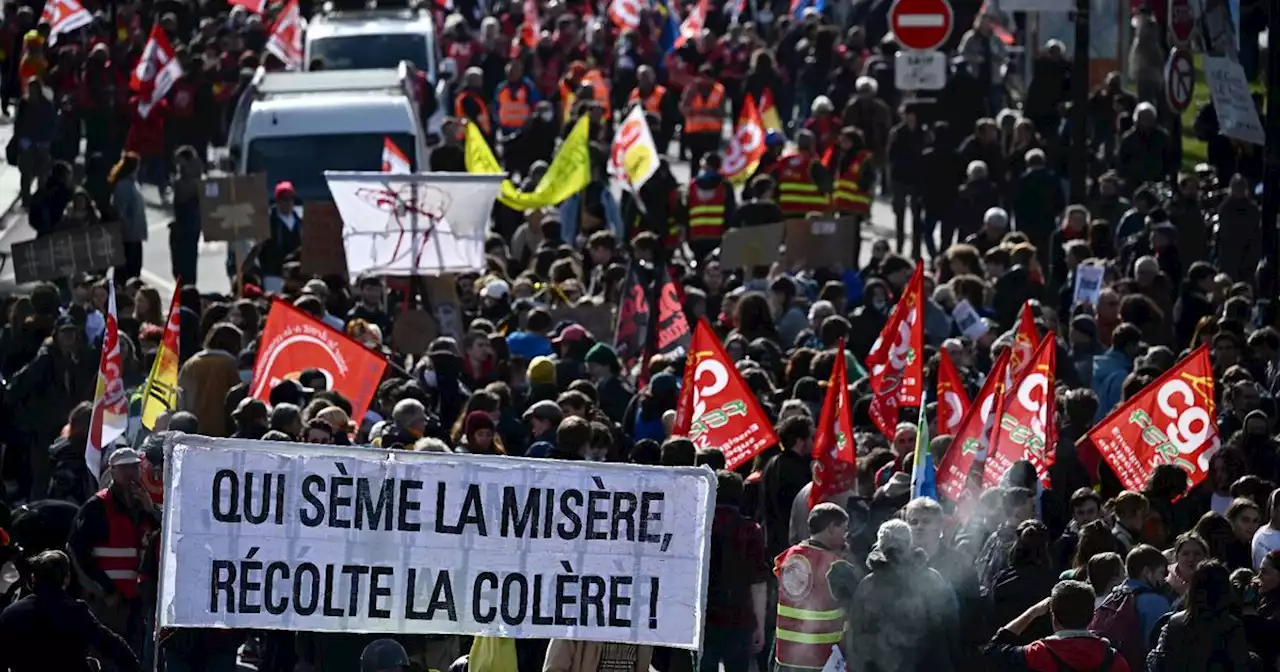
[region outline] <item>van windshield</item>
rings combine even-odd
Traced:
[[[371,133],[259,138],[252,141],[248,148],[248,170],[249,174],[266,172],[268,186],[272,188],[280,181],[291,181],[300,200],[332,200],[324,176],[324,171],[380,171],[382,167],[382,154],[385,138],[390,138],[409,160],[412,168],[416,170],[415,141],[412,135],[405,133],[375,134]]]
[[[412,34],[361,34],[320,38],[312,41],[310,58],[322,60],[326,69],[335,70],[396,68],[401,61],[407,60],[420,70],[431,71],[427,59],[428,48],[425,36]]]

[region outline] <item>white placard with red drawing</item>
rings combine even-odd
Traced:
[[[504,176],[445,173],[428,173],[413,175],[349,172],[325,172],[329,188],[343,221],[343,242],[349,274],[354,277],[366,274],[389,275],[435,275],[482,270],[485,266],[484,244],[493,204],[499,193]]]

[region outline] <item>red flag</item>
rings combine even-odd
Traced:
[[[679,32],[674,44],[677,49],[682,47],[688,40],[697,38],[702,34],[709,9],[709,0],[699,0],[698,3],[681,24]]]
[[[899,408],[921,405],[923,373],[923,264],[917,261],[916,269],[902,296],[890,314],[884,327],[867,358],[867,367],[870,372],[873,397],[870,409],[871,418],[881,432],[891,439],[896,429]]]
[[[1207,345],[1202,345],[1095,426],[1088,436],[1117,474],[1127,489],[1141,490],[1157,464],[1176,464],[1188,473],[1188,487],[1193,487],[1207,476],[1210,459],[1220,446],[1214,399],[1214,374]]]
[[[744,99],[743,106],[733,135],[723,157],[721,174],[735,185],[744,184],[751,176],[766,152],[765,139],[767,132],[764,126],[753,97],[748,94]]]
[[[970,405],[969,400],[961,379],[947,349],[943,348],[940,352],[940,357],[937,375],[937,430],[939,434],[955,435]]]
[[[288,69],[295,70],[303,69],[303,35],[304,29],[299,8],[296,0],[290,0],[277,17],[271,27],[265,49],[282,61]]]
[[[267,402],[272,388],[284,379],[296,379],[303,369],[316,368],[325,374],[329,389],[343,394],[352,404],[352,419],[358,424],[364,416],[382,378],[387,363],[383,358],[345,335],[284,301],[274,301],[268,315],[253,373],[252,396]]]
[[[851,489],[856,475],[856,455],[847,380],[847,363],[844,344],[842,340],[835,360],[815,434],[813,453],[816,466],[807,505],[811,509],[827,497]]]
[[[607,12],[612,24],[619,32],[636,29],[640,26],[645,5],[644,0],[611,0]]]
[[[539,40],[540,28],[541,21],[539,16],[537,0],[524,0],[523,5],[523,21],[520,27],[520,41],[526,47],[531,49],[536,48]]]
[[[998,484],[1002,476],[1015,461],[1027,458],[1036,468],[1037,475],[1046,483],[1048,471],[1056,457],[1055,390],[1056,341],[1051,331],[1042,341],[1030,360],[1023,374],[1004,397],[998,422],[994,425],[984,475],[984,487],[991,487]]]
[[[1018,320],[1019,324],[1012,345],[1012,349],[1009,374],[1010,382],[1019,379],[1025,371],[1031,360],[1034,351],[1039,347],[1041,340],[1032,315],[1029,302],[1025,302],[1019,312]]]
[[[158,22],[153,27],[142,54],[131,75],[130,88],[139,94],[138,113],[145,119],[156,102],[164,98],[175,82],[184,75],[173,46]]]
[[[109,293],[97,380],[85,453],[86,466],[95,479],[101,474],[101,460],[106,447],[120,437],[127,429],[129,410],[129,400],[124,386],[122,374],[122,354],[120,350],[114,278],[114,273],[109,270],[107,277]]]
[[[228,4],[241,6],[253,13],[261,15],[265,14],[268,4],[268,0],[228,0]]]
[[[699,449],[717,448],[725,454],[727,469],[733,470],[746,463],[767,447],[778,441],[768,417],[760,407],[755,396],[742,378],[708,323],[704,318],[697,325],[688,352],[673,434],[689,437]]]
[[[46,0],[41,17],[41,22],[49,25],[50,29],[48,41],[50,46],[55,44],[60,34],[72,32],[93,23],[93,14],[86,9],[78,0]]]
[[[937,470],[937,485],[939,492],[953,501],[959,501],[964,492],[973,463],[980,454],[985,458],[996,401],[1005,384],[1011,350],[1005,349],[997,359],[977,396],[968,408],[952,441]]]

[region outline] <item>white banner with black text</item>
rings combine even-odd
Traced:
[[[159,622],[160,627],[275,629],[303,631],[481,635],[517,638],[562,638],[699,648],[707,588],[711,523],[715,504],[715,481],[711,470],[439,454],[178,436],[167,447]]]

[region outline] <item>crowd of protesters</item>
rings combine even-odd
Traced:
[[[636,28],[618,29],[602,4],[543,3],[533,45],[520,38],[525,3],[462,2],[440,13],[441,51],[456,67],[444,140],[431,157],[432,170],[463,170],[460,123],[477,123],[521,184],[535,185],[573,118],[590,115],[595,181],[568,208],[524,213],[495,205],[486,268],[456,277],[463,332],[435,339],[420,358],[405,358],[391,334],[414,288],[376,277],[309,276],[298,259],[303,222],[287,185],[273,185],[272,235],[224,297],[191,285],[180,288],[180,404],[149,433],[134,422],[95,480],[84,461],[108,297],[107,280],[86,274],[10,297],[1,341],[5,506],[0,508],[0,539],[21,575],[0,618],[0,670],[84,670],[90,654],[114,669],[234,670],[239,658],[265,672],[466,668],[470,638],[188,630],[152,637],[160,516],[153,496],[167,433],[475,454],[715,468],[718,494],[701,669],[821,668],[835,643],[855,672],[978,670],[1280,670],[1280,450],[1275,423],[1280,382],[1280,316],[1253,278],[1264,252],[1254,188],[1262,176],[1261,149],[1220,137],[1212,106],[1200,111],[1193,131],[1208,142],[1211,176],[1182,172],[1181,133],[1161,98],[1109,76],[1088,98],[1088,138],[1070,135],[1072,65],[1061,43],[1044,44],[1020,79],[1004,40],[1021,20],[957,0],[948,86],[928,105],[893,87],[894,43],[881,2],[794,9],[787,3],[711,3],[703,34],[673,46],[671,11],[687,16],[693,5],[644,9]],[[218,1],[86,2],[96,21],[51,45],[37,5],[6,3],[0,35],[4,111],[16,117],[6,158],[22,171],[22,207],[38,235],[120,221],[127,256],[117,296],[124,383],[136,402],[164,332],[166,308],[161,292],[137,279],[148,228],[139,183],[154,184],[171,203],[174,275],[191,279],[199,230],[198,187],[212,148],[224,142],[229,109],[256,66],[279,67],[264,51],[268,19]],[[909,494],[916,424],[884,437],[871,421],[868,379],[851,382],[858,474],[849,496],[807,507],[815,425],[838,344],[864,362],[919,258],[926,260],[926,416],[935,423],[937,353],[948,351],[972,397],[1005,347],[1023,306],[1058,340],[1056,463],[1045,488],[1029,463],[1018,463],[969,510]],[[779,441],[737,473],[724,470],[724,455],[670,434],[685,359],[655,354],[639,387],[634,357],[619,356],[610,337],[551,317],[568,301],[620,302],[629,267],[654,278],[663,265],[681,287],[688,321],[709,320],[775,428]],[[1205,480],[1191,488],[1178,466],[1158,466],[1141,492],[1127,490],[1082,437],[1095,423],[1202,343],[1211,346],[1221,443]],[[315,369],[275,385],[265,401],[248,391],[270,301],[287,301],[392,360],[365,417]],[[715,251],[724,232],[835,210],[867,233],[897,230],[872,242],[869,261],[855,266],[741,269],[721,267]],[[519,640],[515,670],[690,670],[689,654],[639,645]],[[667,159],[644,188],[615,200],[604,166],[617,118],[640,104]],[[728,129],[748,98],[773,101],[781,124],[741,195],[719,173]],[[154,21],[174,42],[186,73],[145,119],[127,82]],[[824,606],[807,610],[779,602],[780,566],[797,553],[828,569],[811,577]],[[1088,197],[1067,199],[1068,147],[1090,146]],[[1106,266],[1096,305],[1075,302],[1075,272],[1085,262]],[[950,314],[965,299],[989,327],[983,338],[963,338]],[[877,222],[862,202],[887,197],[897,221]],[[687,155],[694,167],[683,185],[669,167]],[[1135,2],[1135,26],[1157,21],[1152,8]],[[932,428],[934,452],[946,451],[951,438]],[[1245,12],[1266,14],[1266,3],[1245,1]]]

